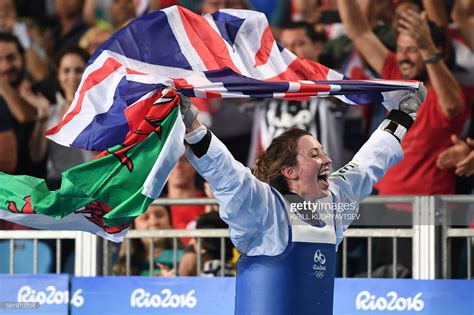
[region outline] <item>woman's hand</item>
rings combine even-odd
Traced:
[[[156,263],[156,264],[161,270],[161,276],[164,277],[174,277],[176,276],[176,272],[175,269],[169,269],[169,267],[165,265],[160,263]]]

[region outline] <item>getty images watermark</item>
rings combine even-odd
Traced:
[[[359,204],[356,202],[345,203],[341,202],[338,203],[321,201],[315,201],[315,202],[304,200],[305,201],[290,202],[290,218],[294,220],[310,221],[319,220],[317,221],[332,222],[341,220],[344,221],[351,221],[358,220],[360,216],[358,209]]]

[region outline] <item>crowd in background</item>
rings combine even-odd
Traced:
[[[474,128],[471,123],[474,97],[474,0],[359,0],[184,0],[180,1],[164,0],[135,1],[131,0],[0,0],[0,171],[16,175],[30,175],[46,179],[50,189],[59,189],[62,171],[91,159],[94,153],[60,146],[46,139],[43,133],[58,124],[71,105],[87,61],[100,45],[116,31],[138,16],[176,4],[182,5],[198,13],[210,13],[222,8],[251,9],[265,13],[279,42],[297,56],[319,62],[354,79],[406,79],[423,81],[428,90],[428,96],[403,146],[405,159],[392,169],[376,187],[373,194],[392,195],[422,195],[471,194],[474,171]],[[292,127],[305,129],[317,137],[333,161],[334,170],[347,163],[387,114],[382,105],[349,106],[333,98],[317,98],[306,101],[191,100],[201,109],[200,118],[225,144],[237,160],[252,168],[256,155],[267,147],[275,136]],[[178,270],[173,270],[173,243],[166,239],[136,239],[130,243],[132,274],[150,274],[149,257],[153,258],[152,274],[161,276],[196,275],[197,248],[195,239],[180,239],[177,254],[179,262]],[[136,230],[203,228],[227,228],[218,215],[216,206],[166,206],[153,205],[133,223]],[[210,190],[183,156],[171,174],[164,197],[176,198],[212,197]],[[232,262],[238,254],[226,243],[225,265],[221,266],[220,240],[204,240],[200,247],[203,275],[232,274]],[[394,206],[380,211],[379,224],[411,219],[410,209]],[[122,245],[113,272],[125,275],[126,248]],[[11,223],[0,221],[0,229],[24,229]],[[390,245],[380,244],[380,248],[390,251]],[[411,256],[406,256],[406,265],[410,264]],[[381,266],[388,262],[375,262]]]

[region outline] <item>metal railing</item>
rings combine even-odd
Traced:
[[[372,262],[373,261],[372,254],[372,238],[392,238],[392,277],[397,279],[397,269],[398,263],[397,258],[398,254],[397,247],[397,240],[400,238],[413,238],[413,229],[349,229],[344,232],[344,238],[342,244],[343,247],[342,252],[342,277],[347,278],[348,263],[347,265],[348,239],[353,238],[367,238],[367,277],[372,279],[372,273],[373,269]]]
[[[474,223],[474,196],[470,195],[464,196],[441,196],[437,197],[436,209],[436,213],[439,218],[441,229],[441,258],[442,278],[452,278],[452,261],[454,256],[452,252],[452,245],[453,241],[465,238],[465,256],[466,273],[465,275],[467,279],[472,279],[473,260],[472,253],[474,246],[474,229],[466,227],[470,223]],[[451,215],[453,209],[449,207],[454,206],[454,211],[462,216]],[[462,257],[457,257],[461,260],[458,262],[462,264]],[[459,270],[461,273],[465,270]]]
[[[197,250],[196,275],[201,275],[201,256],[202,238],[220,238],[220,250],[221,276],[224,276],[225,269],[223,267],[226,263],[225,257],[226,257],[225,239],[230,237],[227,229],[200,229],[198,230],[166,230],[144,231],[131,230],[127,234],[125,239],[127,251],[126,252],[126,275],[130,275],[130,245],[129,240],[139,238],[173,238],[173,269],[177,270],[178,263],[177,259],[178,239],[183,238],[197,238]],[[149,271],[152,275],[153,265],[153,257],[148,256],[149,266]],[[103,274],[106,275],[110,274],[110,266],[103,269]],[[153,253],[153,242],[150,242],[149,253]],[[104,257],[110,256],[109,250],[104,252]]]
[[[34,244],[33,257],[32,263],[33,267],[33,274],[37,274],[38,270],[38,242],[41,240],[55,240],[55,272],[59,274],[62,269],[61,262],[63,250],[62,249],[61,240],[65,240],[69,239],[75,241],[75,250],[74,273],[77,275],[95,275],[97,267],[97,237],[89,233],[84,232],[72,231],[23,230],[0,230],[0,240],[9,240],[9,273],[14,274],[14,267],[15,263],[14,246],[15,240],[33,240]],[[0,253],[1,256],[7,253]]]
[[[474,229],[467,228],[468,222],[464,222],[464,226],[459,222],[453,227],[448,211],[450,204],[466,204],[468,208],[474,206],[474,196],[371,196],[362,202],[361,205],[411,204],[414,225],[404,228],[349,228],[344,234],[345,238],[342,244],[342,276],[346,278],[348,267],[348,240],[352,238],[367,238],[367,277],[372,277],[373,267],[372,243],[374,239],[392,238],[392,276],[397,277],[397,261],[399,254],[397,247],[398,240],[402,238],[411,239],[412,249],[412,278],[420,279],[451,278],[451,248],[450,244],[453,239],[466,238],[467,278],[472,279],[472,249],[474,237]],[[56,250],[55,254],[56,264],[55,272],[59,273],[61,269],[61,239],[75,239],[75,248],[74,273],[78,276],[94,276],[100,274],[107,275],[111,274],[112,259],[111,242],[105,241],[89,233],[69,231],[0,231],[0,240],[10,240],[10,258],[9,267],[10,273],[14,273],[14,265],[13,244],[15,239],[32,239],[35,243],[35,250],[33,256],[33,264],[37,266],[37,240],[56,239]],[[224,266],[226,257],[224,241],[228,236],[227,230],[173,230],[139,231],[131,230],[126,236],[125,242],[138,238],[173,238],[173,246],[174,268],[178,263],[176,256],[178,238],[191,237],[197,238],[198,249],[196,273],[201,274],[200,248],[202,238],[219,238],[221,246],[221,266]],[[163,205],[198,205],[217,204],[214,199],[200,198],[198,199],[160,199],[156,202]],[[127,253],[127,270],[130,270],[130,253]],[[149,268],[152,272],[153,261],[149,259]],[[153,253],[153,242],[150,242],[150,253]],[[222,276],[225,268],[221,268]],[[34,274],[38,268],[34,267]]]

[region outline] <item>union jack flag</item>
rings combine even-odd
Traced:
[[[345,80],[344,76],[313,61],[300,59],[280,45],[274,39],[269,25],[264,15],[254,11],[225,9],[202,17],[176,5],[169,8],[143,16],[117,32],[97,50],[88,63],[72,105],[60,124],[46,133],[48,137],[59,144],[94,150],[104,150],[114,145],[122,144],[130,133],[133,125],[145,118],[134,110],[134,115],[126,114],[134,107],[159,100],[161,89],[171,87],[186,96],[201,98],[277,98],[295,100],[303,100],[313,97],[333,95],[351,104],[383,103],[389,109],[396,104],[401,90],[416,90],[420,83],[413,81]]]

